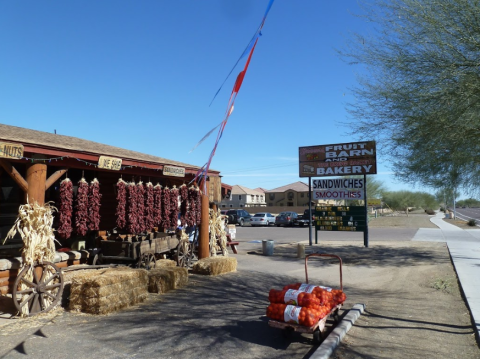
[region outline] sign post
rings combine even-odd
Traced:
[[[318,231],[349,231],[356,232],[361,230],[364,234],[364,245],[368,248],[368,215],[366,181],[366,174],[377,174],[376,159],[376,145],[374,141],[299,147],[299,177],[309,177],[309,187],[310,211],[312,198],[316,200],[364,200],[364,206],[316,206],[315,243],[318,243]],[[363,178],[329,179],[319,179],[313,180],[313,192],[311,184],[311,177],[352,176],[363,176]],[[309,243],[312,244],[311,228],[309,234]]]

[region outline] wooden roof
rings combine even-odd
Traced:
[[[29,146],[28,151],[36,153],[42,153],[42,149],[59,149],[76,154],[82,154],[99,156],[102,155],[120,158],[123,160],[137,161],[156,164],[178,166],[196,170],[200,167],[163,158],[134,151],[95,142],[74,137],[50,133],[8,125],[0,124],[0,141],[20,143],[25,146]],[[211,170],[214,173],[219,171]]]

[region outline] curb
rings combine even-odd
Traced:
[[[365,304],[356,303],[352,308],[347,314],[322,343],[313,354],[309,359],[328,359],[333,353],[345,335],[359,317],[364,311],[365,307]]]

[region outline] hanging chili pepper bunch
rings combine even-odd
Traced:
[[[171,202],[170,207],[171,210],[170,215],[170,227],[173,228],[177,228],[178,224],[178,220],[179,208],[178,203],[179,191],[176,187],[175,185],[174,185],[170,192],[170,204]]]
[[[88,198],[88,211],[89,217],[88,230],[100,230],[100,215],[101,199],[102,195],[100,193],[100,184],[96,178],[90,183]]]
[[[145,217],[145,230],[148,231],[152,231],[155,225],[154,210],[154,188],[152,183],[148,182],[145,187],[145,211],[144,209]]]
[[[163,215],[162,222],[162,227],[167,228],[171,228],[170,223],[170,217],[171,207],[170,209],[171,203],[170,196],[171,192],[169,188],[168,187],[164,187],[162,191],[162,211]]]
[[[85,236],[88,230],[88,199],[89,187],[87,183],[83,177],[78,183],[77,195],[76,199],[75,212],[75,223],[76,233],[81,236]]]
[[[188,189],[186,185],[182,184],[179,189],[180,195],[180,199],[181,203],[180,207],[181,219],[181,225],[183,226],[187,225],[187,221],[188,203]]]
[[[60,237],[66,239],[70,238],[72,231],[73,198],[73,183],[69,178],[65,178],[60,184],[60,195],[59,218],[59,227],[57,231],[59,233]]]
[[[137,192],[137,188],[134,182],[129,182],[127,188],[127,231],[132,234],[138,233],[138,217],[137,219],[138,208],[137,199],[138,201]]]
[[[127,199],[127,184],[124,180],[120,178],[116,185],[116,197],[117,201],[116,216],[116,223],[117,227],[121,229],[125,229],[127,221],[126,219]]]
[[[157,183],[154,187],[153,190],[154,190],[153,194],[154,198],[154,213],[153,211],[154,222],[156,226],[161,226],[162,222],[162,189],[161,185]]]
[[[145,218],[144,214],[145,208],[145,191],[142,180],[136,184],[137,190],[137,212],[138,232],[136,233],[140,233],[145,231]]]
[[[196,187],[192,186],[188,188],[188,210],[186,214],[186,218],[187,226],[193,226],[197,223],[196,221],[197,217],[197,213],[200,209],[200,207],[197,208],[197,202],[196,198],[198,193],[195,188]]]

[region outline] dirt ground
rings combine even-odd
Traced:
[[[469,311],[461,294],[455,271],[451,263],[447,247],[444,243],[410,242],[390,242],[384,244],[372,243],[370,248],[357,248],[354,252],[337,243],[329,243],[329,248],[345,258],[345,290],[349,295],[349,303],[366,303],[366,310],[346,336],[334,355],[334,359],[367,358],[480,358],[480,350],[476,340]],[[370,222],[369,226],[386,227],[429,228],[431,224],[427,215],[416,215],[377,218]],[[472,228],[462,221],[446,220],[450,223],[463,228]]]
[[[140,358],[150,358],[161,352],[163,357],[181,358],[310,358],[315,351],[310,335],[295,335],[287,343],[279,330],[268,326],[265,317],[268,289],[280,288],[286,283],[305,280],[303,260],[296,257],[297,244],[275,247],[274,256],[266,257],[257,254],[237,255],[239,271],[214,278],[192,276],[190,285],[183,289],[163,296],[143,305],[108,316],[80,316],[65,312],[41,330],[48,335],[40,339],[22,334],[40,329],[39,319],[32,318],[0,330],[0,341],[14,347],[21,338],[26,353],[31,345],[37,354],[57,342],[58,359],[76,347],[78,358],[87,358],[88,348],[105,351],[105,355],[94,355],[90,358],[134,356]],[[358,241],[326,241],[307,249],[311,251],[338,254],[343,260],[343,285],[347,298],[344,308],[348,309],[357,303],[365,303],[366,309],[347,334],[332,357],[336,359],[369,358],[395,359],[399,358],[447,358],[480,359],[480,349],[476,340],[469,312],[461,293],[445,243],[400,241],[390,240],[371,242],[367,249]],[[309,262],[309,283],[339,287],[339,267],[335,261],[313,261]],[[372,226],[405,228],[427,228],[431,223],[427,215],[412,215],[407,216],[383,217],[370,221]],[[25,357],[22,352],[2,350],[0,345],[0,357]],[[164,325],[158,326],[153,320],[157,315]],[[207,345],[203,343],[215,343],[215,347]]]

